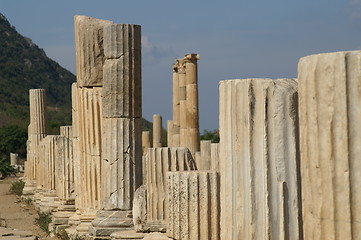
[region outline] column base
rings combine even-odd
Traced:
[[[109,236],[115,232],[129,230],[133,230],[134,228],[132,216],[132,211],[116,210],[109,211],[103,210],[97,211],[97,217],[93,220],[89,229],[90,235],[95,236]]]
[[[160,232],[165,233],[167,225],[165,221],[147,221],[144,227],[145,230],[147,230],[147,232]]]
[[[26,180],[25,186],[24,186],[22,194],[24,196],[34,195],[35,194],[36,186],[36,181],[34,180]]]

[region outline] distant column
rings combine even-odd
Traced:
[[[351,52],[340,52],[312,55],[301,58],[298,65],[300,132],[301,168],[302,186],[302,200],[304,239],[322,240],[327,239],[361,239],[361,194],[360,190],[361,170],[361,127],[360,123],[361,115],[361,99],[360,95],[361,77],[361,51],[353,51]]]
[[[193,154],[198,151],[200,151],[199,128],[199,118],[198,95],[198,77],[197,62],[200,58],[198,54],[186,54],[184,58],[185,65],[186,87],[186,115],[187,137],[187,146]]]
[[[154,114],[153,117],[153,148],[162,147],[162,119],[161,115],[157,114]]]
[[[47,128],[46,102],[45,89],[30,89],[29,93],[30,101],[30,117],[29,134],[28,132],[29,140],[29,145],[28,143],[30,157],[28,157],[27,170],[26,174],[27,178],[26,185],[23,192],[25,194],[32,194],[32,187],[35,187],[35,182],[37,178],[36,174],[37,170],[38,154],[38,148],[41,140],[46,136]]]
[[[179,80],[178,67],[177,63],[172,65],[173,75],[173,124],[172,133],[171,138],[172,136],[172,140],[171,140],[173,147],[177,147],[179,146],[180,128],[180,99]]]
[[[16,153],[10,153],[10,162],[11,166],[15,166],[18,165],[18,154]]]
[[[173,120],[168,120],[167,123],[167,147],[172,147],[173,143],[173,129],[174,123],[173,125]]]
[[[187,120],[186,116],[187,112],[186,93],[186,78],[185,63],[183,59],[177,59],[176,61],[178,69],[179,90],[179,119],[180,129],[179,146],[183,147],[187,146]]]
[[[150,132],[148,131],[142,131],[142,149],[143,155],[145,155],[148,149],[148,148],[152,147],[150,145]]]

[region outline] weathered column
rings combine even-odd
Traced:
[[[180,100],[179,96],[180,92],[179,87],[179,80],[178,67],[177,63],[172,65],[173,77],[173,121],[172,136],[172,140],[171,140],[173,147],[178,147],[180,139],[179,140],[180,134]]]
[[[185,63],[186,89],[186,105],[187,111],[186,115],[187,137],[187,143],[186,147],[188,147],[193,154],[198,151],[200,151],[199,126],[199,119],[198,96],[198,79],[197,62],[200,58],[198,54],[186,54],[184,58]]]
[[[104,54],[104,40],[103,27],[112,24],[112,22],[84,16],[75,16],[74,20],[76,56],[77,84],[78,100],[78,117],[77,124],[79,135],[79,143],[75,140],[75,147],[79,146],[79,150],[74,156],[80,153],[79,160],[79,165],[81,182],[78,196],[81,208],[80,210],[81,214],[80,219],[81,223],[77,228],[78,234],[86,233],[91,222],[95,217],[96,211],[100,208],[101,190],[101,170],[102,166],[101,161],[102,123],[102,95]]]
[[[240,239],[252,239],[256,240],[273,239],[302,239],[300,182],[298,140],[297,82],[292,79],[237,79],[237,80],[220,81],[220,162],[221,184],[221,239],[235,240]]]
[[[161,115],[157,114],[154,114],[153,117],[153,148],[162,147],[162,119]]]
[[[11,166],[17,166],[18,164],[18,154],[16,153],[10,153],[10,162]]]
[[[204,140],[200,141],[200,161],[196,163],[199,170],[211,170],[211,141],[209,140]]]
[[[28,145],[29,149],[29,153],[27,165],[27,171],[26,175],[27,177],[25,187],[23,191],[23,195],[32,194],[35,188],[37,176],[36,176],[38,157],[38,147],[42,139],[46,136],[47,126],[46,103],[46,97],[44,89],[30,89],[29,93],[30,111],[30,117],[29,134],[28,132],[29,139],[29,143]]]
[[[97,218],[93,221],[90,230],[91,234],[97,236],[108,236],[113,232],[131,228],[133,224],[131,216],[132,204],[135,190],[142,184],[142,138],[141,121],[142,117],[141,76],[141,28],[139,25],[127,24],[112,24],[104,27],[104,48],[105,60],[103,68],[103,89],[102,93],[103,99],[103,110],[102,119],[103,123],[102,146],[102,168],[101,207],[102,211],[98,211]]]
[[[148,131],[142,131],[142,151],[144,156],[147,152],[147,149],[150,148],[150,132]]]
[[[210,170],[215,171],[219,171],[219,164],[220,160],[219,155],[219,143],[211,143],[211,157],[210,166]]]
[[[166,228],[168,211],[169,210],[166,203],[167,199],[166,193],[168,187],[166,173],[170,171],[187,171],[196,170],[196,166],[191,154],[187,148],[169,148],[165,147],[163,148],[149,148],[146,156],[147,174],[147,180],[146,184],[147,188],[147,223],[145,228],[151,231],[156,231],[165,232]]]
[[[207,239],[220,239],[220,230],[219,219],[220,215],[219,198],[219,177],[217,172],[213,171],[190,171],[186,172],[167,172],[168,182],[168,205],[169,215],[167,233],[172,239],[190,239],[194,240]]]
[[[360,123],[361,115],[361,99],[360,95],[361,73],[361,52],[356,50],[351,52],[339,52],[314,55],[301,58],[298,66],[300,119],[300,139],[301,161],[302,193],[304,239],[312,239],[316,240],[325,239],[361,239],[361,195],[360,191],[361,169],[360,157],[361,153],[361,127]]]
[[[179,146],[183,147],[187,146],[187,119],[186,115],[187,113],[186,92],[186,77],[185,64],[184,59],[177,59],[176,62],[178,69],[179,95],[178,93],[179,101],[179,123],[180,127],[179,138]]]
[[[167,123],[167,147],[172,147],[173,143],[172,144],[173,140],[173,129],[174,123],[173,125],[173,120],[168,120]]]

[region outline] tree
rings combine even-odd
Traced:
[[[204,129],[203,134],[200,135],[200,140],[211,140],[213,144],[214,143],[219,143],[220,140],[219,135],[219,130],[207,131],[209,130],[205,130]]]

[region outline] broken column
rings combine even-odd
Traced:
[[[150,132],[148,131],[142,131],[142,149],[143,155],[145,155],[148,149],[149,147],[150,149]]]
[[[141,123],[142,116],[141,77],[141,28],[139,25],[127,24],[112,24],[104,27],[104,50],[105,60],[103,68],[103,89],[102,94],[103,98],[102,115],[103,128],[102,139],[102,160],[101,211],[98,211],[97,218],[93,221],[90,230],[91,234],[97,236],[107,236],[116,231],[131,229],[133,225],[131,214],[133,197],[135,190],[142,184],[142,144],[141,140],[142,136]]]
[[[19,166],[18,158],[18,154],[16,153],[10,153],[10,165],[16,167],[18,164]]]
[[[188,147],[192,154],[200,150],[199,127],[199,118],[198,95],[198,79],[197,62],[200,58],[198,54],[186,54],[184,58],[185,63],[186,89],[186,107],[187,111],[186,115],[187,135],[187,143],[186,147]]]
[[[300,182],[298,140],[297,82],[292,79],[237,79],[237,80],[220,81],[220,159],[221,187],[221,239],[257,239],[261,240],[268,239],[302,239]]]
[[[186,171],[184,172],[167,172],[168,184],[168,205],[169,217],[168,222],[167,235],[173,239],[189,239],[196,240],[205,239],[220,240],[220,230],[219,219],[220,215],[219,200],[219,177],[217,172],[213,171]]]
[[[24,195],[32,194],[35,189],[36,185],[36,178],[37,180],[36,171],[37,171],[36,167],[38,159],[38,147],[41,141],[46,135],[47,127],[46,104],[46,97],[44,89],[30,89],[29,93],[30,111],[30,124],[28,130],[28,137],[29,135],[28,144],[28,157],[27,155],[26,183],[23,192]]]
[[[359,185],[361,173],[361,164],[360,160],[361,150],[361,128],[360,124],[361,114],[361,100],[359,91],[361,82],[361,52],[356,50],[351,52],[338,52],[313,55],[301,58],[298,67],[300,119],[300,139],[301,161],[302,193],[304,239],[361,239],[361,195]]]
[[[154,114],[153,117],[153,148],[162,147],[162,119],[161,115],[157,114]]]
[[[73,118],[73,123],[75,136],[74,143],[74,157],[79,157],[79,160],[75,160],[75,171],[80,171],[73,175],[80,178],[79,183],[76,184],[75,189],[77,189],[77,206],[81,215],[79,216],[81,224],[77,228],[78,234],[83,234],[88,232],[88,228],[94,218],[97,211],[100,207],[101,195],[101,153],[102,131],[102,101],[101,96],[102,92],[103,78],[104,48],[103,27],[112,23],[112,22],[84,16],[75,16],[74,20],[76,57],[77,83],[77,89],[73,92],[77,93],[77,115],[75,124]]]
[[[146,156],[147,174],[147,180],[146,184],[147,188],[147,223],[145,228],[151,231],[165,232],[166,228],[168,211],[169,211],[167,204],[167,187],[168,189],[166,173],[170,171],[186,171],[197,170],[191,154],[187,148],[177,147],[179,148],[169,148],[165,147],[163,148],[149,148]]]

